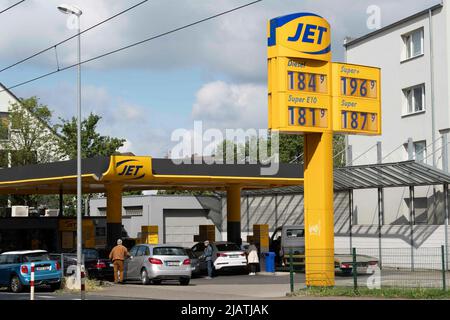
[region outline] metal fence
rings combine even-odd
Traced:
[[[447,290],[450,284],[450,273],[447,268],[444,245],[443,247],[422,248],[412,251],[408,248],[383,248],[381,253],[378,248],[355,248],[351,251],[336,250],[333,255],[329,250],[316,251],[307,251],[308,266],[304,272],[308,274],[320,274],[320,278],[330,277],[330,273],[325,270],[330,270],[333,263],[334,275],[334,282],[336,287],[345,287],[377,289],[386,288],[431,288]],[[301,270],[301,266],[305,264],[305,260],[301,261],[303,256],[291,253],[288,260],[291,274],[291,291],[293,287],[293,273]]]

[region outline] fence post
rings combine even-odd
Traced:
[[[441,247],[441,253],[442,271],[442,278],[443,290],[446,291],[446,269],[445,260],[446,262],[445,255],[445,249],[443,244]]]
[[[31,271],[30,288],[30,300],[34,300],[35,298],[35,289],[34,285],[35,277],[35,264],[33,263],[31,263]]]
[[[290,290],[292,294],[294,291],[294,278],[293,261],[293,252],[292,248],[290,248],[289,253],[289,262],[290,280]]]
[[[356,254],[356,248],[353,248],[352,255],[353,256],[352,271],[353,277],[354,291],[357,291],[358,286],[357,279],[357,271]]]

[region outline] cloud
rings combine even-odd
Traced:
[[[233,84],[220,81],[215,81],[204,85],[196,94],[196,100],[193,106],[192,113],[193,120],[202,120],[205,127],[222,129],[225,128],[263,128],[267,127],[267,86],[249,83],[247,84]]]
[[[85,118],[91,112],[102,117],[98,125],[98,130],[101,134],[126,139],[124,146],[119,150],[123,152],[132,152],[138,155],[151,155],[155,157],[162,157],[166,155],[170,147],[170,136],[171,128],[157,121],[164,116],[164,111],[155,110],[151,105],[139,105],[123,99],[104,87],[87,85],[82,87],[82,118]],[[46,104],[53,112],[53,123],[60,123],[59,118],[68,119],[76,116],[76,87],[65,83],[60,83],[56,87],[46,88],[41,88],[34,93],[41,98],[40,103]],[[155,117],[148,117],[151,113]]]

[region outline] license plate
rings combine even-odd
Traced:
[[[45,271],[50,270],[50,267],[36,267],[36,271]]]
[[[170,266],[178,266],[179,264],[179,262],[169,261],[165,263],[167,264],[165,265]]]
[[[239,258],[239,255],[229,255],[230,258]]]
[[[112,262],[111,264],[109,264],[110,267],[114,267],[113,266]]]

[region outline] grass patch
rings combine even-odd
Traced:
[[[99,280],[91,279],[85,279],[85,291],[87,292],[98,291],[102,290],[103,285],[104,287],[104,282]],[[57,292],[62,293],[72,292],[70,293],[76,292],[80,292],[79,288],[74,290],[68,289],[65,285],[65,279],[63,279],[63,281],[62,288]]]
[[[375,298],[398,299],[450,299],[450,291],[445,291],[441,289],[423,288],[389,288],[375,289],[361,288],[356,291],[352,288],[340,287],[325,288],[319,287],[311,287],[309,288],[301,289],[294,292],[293,294],[289,293],[286,295],[294,297],[296,296],[300,297],[304,297],[308,296],[313,297],[352,297],[356,298],[361,297],[371,297]]]

